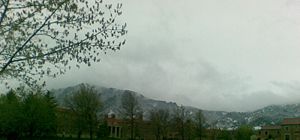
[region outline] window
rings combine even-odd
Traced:
[[[117,133],[116,134],[118,138],[119,136],[119,127],[117,127]]]
[[[111,126],[108,127],[109,132],[109,136],[112,136],[111,130],[112,130]]]
[[[115,133],[115,127],[113,125],[112,129],[113,127],[112,132],[114,135]]]

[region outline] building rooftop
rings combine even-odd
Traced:
[[[286,118],[282,121],[282,125],[287,125],[296,124],[300,124],[300,118]]]
[[[272,130],[281,129],[281,126],[275,125],[270,125],[268,126],[262,126],[261,130]]]

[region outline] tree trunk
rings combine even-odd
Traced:
[[[134,128],[133,124],[133,120],[131,123],[131,140],[133,140],[133,136],[134,134],[133,133],[133,128],[134,130],[133,126]]]
[[[18,138],[18,134],[16,133],[12,133],[7,135],[7,140],[17,140]]]
[[[89,136],[90,134],[90,140],[94,139],[93,138],[93,121],[91,121],[90,123],[89,130],[89,134],[90,132]]]
[[[134,134],[134,118],[132,113],[131,120],[131,140],[133,140]]]
[[[80,139],[81,139],[81,137],[82,131],[80,129],[78,132],[77,138]]]
[[[199,131],[200,136],[199,134],[200,138],[199,140],[202,140],[202,128],[200,126],[200,133]]]
[[[94,139],[93,138],[93,131],[91,127],[90,129],[90,140]]]

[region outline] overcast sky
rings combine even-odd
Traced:
[[[123,15],[121,20],[126,21],[128,25],[127,43],[119,52],[104,54],[101,62],[89,67],[71,70],[65,75],[55,79],[49,79],[47,85],[51,88],[59,88],[73,85],[83,82],[109,87],[133,90],[151,98],[169,101],[175,101],[179,104],[193,106],[209,110],[242,111],[249,111],[273,104],[300,103],[300,0],[123,0]]]

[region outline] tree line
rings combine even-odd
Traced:
[[[109,139],[109,127],[103,114],[99,113],[103,104],[100,99],[100,96],[92,86],[81,84],[80,89],[66,96],[63,102],[63,106],[59,106],[52,93],[41,88],[29,89],[22,87],[12,90],[0,96],[0,137],[8,140],[23,139],[43,139],[47,138],[58,139],[68,138],[85,139]],[[123,124],[124,130],[122,139],[142,139],[147,135],[152,135],[151,139],[162,140],[168,139],[189,140],[223,139],[226,140],[237,139],[241,140],[248,139],[253,133],[252,128],[244,126],[234,131],[227,131],[216,129],[207,129],[204,117],[200,109],[197,113],[191,115],[182,105],[173,110],[161,109],[154,108],[149,113],[149,117],[147,120],[139,119],[143,117],[143,111],[137,98],[132,91],[125,91],[122,96],[119,119],[126,123]]]
[[[27,90],[24,88],[19,88],[15,90],[11,90],[6,94],[0,96],[0,133],[1,137],[8,139],[16,139],[30,137],[39,137],[46,136],[55,135],[56,131],[56,126],[55,117],[56,119],[55,110],[57,105],[55,100],[51,93],[40,89],[31,90]]]

